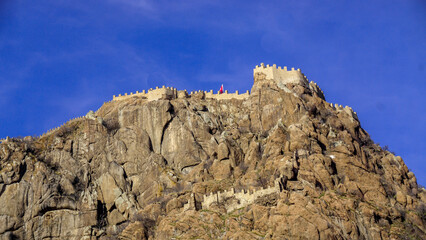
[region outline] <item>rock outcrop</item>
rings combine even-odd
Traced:
[[[414,174],[410,172],[401,158],[375,144],[364,130],[352,108],[329,104],[319,86],[304,81],[303,74],[297,81],[277,82],[261,72],[256,72],[251,94],[244,99],[219,99],[207,98],[201,93],[173,98],[151,100],[136,96],[106,103],[94,113],[64,125],[41,138],[7,139],[0,144],[0,239],[264,239],[426,239],[426,191],[418,186]],[[206,196],[219,196],[207,200]]]

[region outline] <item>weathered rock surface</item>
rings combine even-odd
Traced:
[[[11,139],[0,144],[0,239],[257,239],[426,239],[426,191],[418,187],[414,174],[408,170],[402,159],[376,145],[362,128],[356,114],[349,108],[334,107],[327,103],[319,87],[311,82],[308,86],[292,85],[278,85],[258,73],[250,97],[244,100],[227,100],[205,99],[200,95],[170,100],[150,101],[137,97],[107,103],[89,117],[65,125],[54,132],[37,139]],[[237,191],[252,191],[274,185],[279,179],[279,189],[272,194],[257,196],[252,203],[228,212],[229,205],[238,204],[236,198],[230,197],[214,203],[207,209],[202,209],[203,195],[233,189]]]

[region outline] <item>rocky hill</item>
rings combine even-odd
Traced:
[[[319,87],[315,83],[302,80],[285,81],[286,75],[278,82],[274,74],[255,70],[252,92],[244,98],[218,99],[206,97],[206,92],[197,92],[190,95],[180,92],[171,97],[166,94],[153,100],[138,95],[106,103],[94,113],[72,121],[38,138],[9,138],[0,144],[0,239],[426,239],[426,191],[418,186],[414,174],[408,170],[402,159],[374,143],[362,128],[356,114],[349,108],[328,103]]]

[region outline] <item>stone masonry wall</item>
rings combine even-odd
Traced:
[[[299,84],[305,86],[309,84],[307,79],[301,71],[300,69],[294,70],[296,69],[292,68],[289,71],[285,65],[282,69],[279,65],[278,69],[275,63],[271,67],[269,64],[265,66],[262,62],[261,65],[257,65],[253,70],[253,74],[255,75],[257,73],[262,73],[266,75],[266,79],[271,79],[275,81],[278,85],[291,83],[294,84]]]
[[[60,126],[55,128],[50,129],[44,133],[39,136],[36,136],[36,138],[40,138],[48,135],[58,130],[63,126],[65,125],[73,122],[82,120],[86,118],[86,116],[80,116],[82,117],[78,117],[71,119]],[[9,141],[10,138],[8,136],[5,138],[0,139],[0,143],[6,142]],[[14,139],[16,139],[15,137]]]
[[[147,91],[143,90],[142,92],[137,91],[136,93],[132,93],[128,94],[126,93],[123,95],[119,94],[118,96],[113,95],[113,101],[117,101],[127,99],[133,97],[141,97],[145,98],[150,101],[161,99],[169,99],[184,98],[191,97],[192,94],[197,94],[201,92],[203,93],[205,98],[210,99],[216,99],[220,100],[227,99],[240,99],[242,100],[248,98],[250,94],[249,91],[244,92],[246,93],[240,94],[238,90],[234,93],[230,93],[226,90],[223,94],[215,93],[211,90],[207,92],[208,91],[196,91],[188,93],[186,90],[179,91],[175,88],[173,88],[162,86],[162,88],[151,89]]]
[[[173,88],[162,86],[162,88],[150,89],[147,91],[143,90],[142,92],[136,91],[136,93],[132,93],[132,92],[129,94],[125,93],[124,95],[119,94],[118,96],[113,95],[113,101],[122,100],[127,99],[133,97],[143,97],[148,99],[149,101],[161,99],[173,99],[177,98],[178,94],[177,92],[178,92],[176,88]]]
[[[253,191],[247,191],[243,190],[237,193],[233,187],[230,191],[224,190],[226,191],[207,194],[203,196],[203,200],[201,204],[202,209],[209,209],[210,205],[214,203],[224,203],[225,199],[234,198],[237,200],[232,203],[224,205],[228,213],[240,208],[241,208],[253,203],[257,199],[264,196],[275,193],[279,193],[281,191],[280,182],[282,177],[275,180],[274,186]],[[184,211],[195,207],[195,199],[192,193],[189,201],[184,206]]]
[[[225,99],[240,99],[242,100],[248,98],[250,94],[249,90],[245,93],[241,94],[237,91],[234,93],[229,93],[226,91],[220,95],[218,91],[216,94],[212,90],[208,91],[197,91],[189,93],[185,90],[179,91],[175,88],[173,88],[162,86],[161,88],[157,87],[154,89],[150,89],[147,91],[143,90],[142,92],[137,91],[136,93],[125,94],[123,95],[119,94],[118,96],[114,95],[113,97],[113,101],[122,100],[127,99],[133,97],[140,97],[145,98],[149,101],[161,99],[169,99],[184,98],[189,97],[193,94],[203,92],[205,98],[210,99],[224,100]],[[309,83],[308,80],[301,71],[300,69],[295,70],[293,67],[291,70],[287,70],[287,67],[277,67],[275,63],[273,66],[261,64],[260,66],[256,66],[253,70],[254,75],[257,73],[262,73],[266,75],[266,79],[271,79],[275,81],[280,86],[290,83],[293,84],[299,84],[304,86],[309,87]],[[316,83],[311,82],[312,85]]]

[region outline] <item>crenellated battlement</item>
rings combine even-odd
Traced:
[[[224,93],[220,94],[218,91],[215,95],[212,89],[209,92],[205,91],[203,91],[205,95],[205,98],[215,99],[219,100],[226,99],[245,99],[249,97],[250,96],[250,92],[247,90],[245,93],[241,94],[240,94],[238,90],[234,93],[229,93],[228,90],[225,90]]]
[[[279,184],[281,184],[282,176],[276,179],[273,186],[265,188],[256,189],[251,191],[242,190],[238,192],[233,188],[230,189],[230,191],[225,190],[221,192],[212,193],[204,195],[201,204],[202,209],[209,209],[210,205],[214,203],[222,203],[231,198],[235,198],[236,201],[226,204],[226,208],[228,213],[232,211],[246,206],[255,202],[255,200],[259,198],[270,194],[282,192],[280,191],[284,188]],[[184,211],[195,207],[195,199],[193,193],[188,202],[184,206]]]
[[[234,93],[230,93],[227,91],[221,94],[212,90],[208,91],[193,91],[189,93],[187,90],[178,90],[175,88],[162,86],[161,88],[157,87],[154,89],[144,90],[140,92],[139,91],[117,95],[113,95],[112,101],[116,101],[128,99],[134,97],[139,97],[152,101],[162,99],[173,100],[171,99],[190,98],[196,93],[198,98],[200,93],[202,93],[202,97],[209,99],[225,100],[234,99],[239,99],[244,100],[250,96],[249,90],[242,94],[237,91]],[[284,86],[286,84],[297,84],[319,91],[323,94],[321,90],[314,82],[309,82],[307,77],[303,74],[299,68],[297,69],[293,68],[289,69],[285,66],[281,67],[274,64],[272,66],[261,63],[260,66],[258,65],[252,70],[256,81],[256,74],[264,74],[266,79],[275,81],[280,88],[285,89],[289,89]]]
[[[132,93],[132,92],[129,94],[125,93],[124,95],[119,94],[118,96],[114,95],[113,96],[113,101],[122,100],[127,99],[133,97],[140,97],[148,99],[148,101],[151,101],[161,99],[176,99],[178,96],[178,91],[176,88],[172,88],[163,86],[161,88],[157,87],[153,90],[152,88],[147,91],[143,90],[142,92],[136,91],[136,93]]]
[[[284,84],[297,84],[305,86],[308,86],[308,80],[305,75],[301,72],[300,68],[296,69],[294,68],[288,69],[285,65],[283,68],[280,66],[277,67],[274,63],[271,67],[269,64],[265,66],[265,64],[261,62],[260,67],[258,64],[253,70],[253,75],[259,74],[259,73],[267,75],[264,77],[267,79],[273,80],[280,86]]]
[[[161,88],[157,87],[154,89],[145,90],[116,95],[113,95],[113,100],[104,103],[104,104],[116,101],[126,100],[135,97],[146,99],[149,101],[153,101],[161,99],[166,99],[166,100],[190,98],[193,97],[206,99],[227,100],[235,99],[244,100],[250,97],[251,92],[247,90],[244,94],[237,91],[230,93],[226,90],[221,95],[218,90],[216,92],[212,90],[208,91],[199,90],[188,93],[188,90],[178,90],[172,87],[167,87],[163,85]],[[309,82],[307,77],[301,72],[300,68],[297,69],[278,66],[274,63],[272,66],[262,63],[253,69],[254,78],[256,84],[256,75],[260,74],[264,74],[266,79],[275,81],[279,87],[289,93],[296,94],[284,85],[288,84],[296,84],[304,86],[310,89],[324,99],[323,91],[319,88],[317,84],[312,81]],[[344,111],[356,118],[356,112],[349,108],[343,108],[336,105],[331,107],[339,111]],[[47,135],[57,130],[67,123],[85,118],[88,118],[88,115],[83,117],[79,117],[71,120],[59,127],[51,129],[44,133],[40,137]],[[7,141],[7,139],[0,139],[0,142]]]
[[[5,138],[0,139],[0,143],[7,142],[10,140],[10,137],[8,136]]]
[[[71,123],[85,119],[86,119],[86,116],[80,116],[82,117],[78,117],[71,119],[60,126],[55,128],[50,129],[38,137],[40,138],[48,135],[59,129],[64,126]]]
[[[144,98],[150,101],[162,99],[166,99],[171,100],[171,99],[190,98],[195,95],[197,95],[201,93],[204,98],[211,99],[223,100],[228,99],[239,99],[243,100],[249,97],[250,93],[248,90],[242,94],[237,91],[234,93],[230,93],[226,90],[224,93],[220,94],[219,91],[215,94],[213,90],[207,91],[201,91],[203,90],[195,91],[191,91],[189,94],[187,90],[178,90],[174,88],[162,86],[161,88],[156,87],[155,89],[150,89],[147,91],[143,90],[142,92],[137,91],[136,93],[132,93],[128,94],[126,93],[123,95],[119,94],[118,96],[114,95],[112,101],[116,101],[128,99],[134,97],[139,97]]]
[[[86,116],[83,116],[79,117],[73,118],[63,124],[58,127],[50,129],[39,136],[35,136],[34,138],[39,138],[47,136],[54,132],[58,130],[62,127],[68,124],[85,119],[87,119],[87,117]],[[7,136],[6,138],[0,139],[0,143],[7,142],[11,139]]]
[[[344,112],[348,114],[349,116],[353,117],[353,118],[358,120],[358,118],[357,114],[351,107],[347,106],[343,107],[342,105],[330,103],[330,107],[338,112]]]

